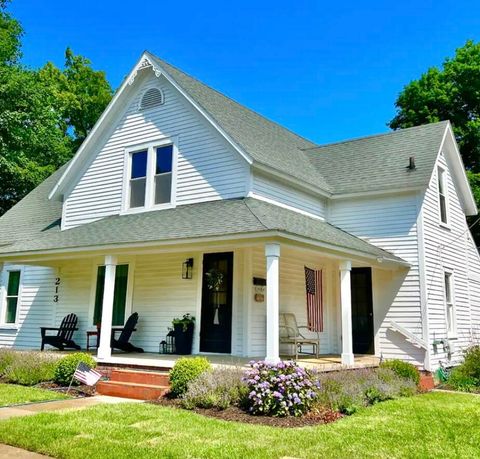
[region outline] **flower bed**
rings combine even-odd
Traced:
[[[356,370],[346,370],[328,373],[323,373],[305,369],[292,362],[280,362],[276,365],[260,361],[250,363],[250,369],[226,367],[209,368],[187,381],[185,392],[178,397],[161,398],[157,403],[193,410],[205,415],[227,420],[290,427],[309,425],[335,421],[345,415],[350,415],[362,408],[387,400],[413,395],[418,392],[417,382],[418,376],[417,372],[400,364],[392,363],[383,368]]]

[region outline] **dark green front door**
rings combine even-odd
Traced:
[[[372,277],[370,268],[352,268],[351,275],[352,326],[353,344],[353,354],[374,354],[374,337],[373,314],[372,287]]]
[[[232,315],[232,294],[233,272],[233,252],[223,253],[205,254],[203,262],[202,304],[201,311],[200,342],[200,352],[225,353],[231,353]]]

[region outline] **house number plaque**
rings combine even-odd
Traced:
[[[56,277],[55,280],[55,293],[53,299],[53,300],[56,304],[59,300],[59,288],[61,280],[60,277]]]

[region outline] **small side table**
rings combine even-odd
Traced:
[[[87,340],[86,349],[89,350],[92,348],[98,349],[98,344],[99,334],[98,330],[93,330],[95,331],[88,331],[86,332]],[[92,337],[96,337],[95,344],[95,345],[90,344],[90,338]]]

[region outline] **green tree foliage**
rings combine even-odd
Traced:
[[[21,39],[23,32],[21,25],[5,9],[10,0],[0,0],[0,216],[55,170],[71,158],[112,97],[112,90],[103,72],[92,69],[90,61],[84,57],[76,55],[67,47],[64,68],[60,69],[50,62],[40,70],[24,68],[18,61],[21,55]]]
[[[468,40],[463,47],[457,49],[454,57],[445,59],[441,68],[434,67],[429,69],[417,80],[411,82],[403,88],[395,103],[397,110],[395,117],[390,121],[389,126],[394,129],[405,128],[422,124],[450,119],[460,149],[477,204],[480,208],[480,44]],[[480,241],[479,224],[475,228],[474,235],[478,245]],[[475,220],[470,219],[470,224]]]

